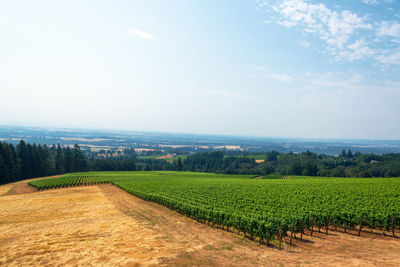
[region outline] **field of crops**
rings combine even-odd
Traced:
[[[159,157],[164,156],[163,154],[157,154],[153,155],[141,155],[137,156],[137,159],[155,159]]]
[[[251,154],[253,155],[238,156],[241,157],[246,157],[250,159],[259,160],[265,160],[266,156],[265,154]],[[230,155],[226,155],[223,157],[227,158],[231,156]]]
[[[102,183],[109,182],[134,195],[147,200],[154,201],[200,221],[230,229],[234,229],[261,240],[267,240],[280,239],[289,232],[294,233],[301,233],[312,225],[321,228],[328,226],[344,229],[352,229],[359,226],[390,231],[393,235],[400,224],[400,178],[329,178],[287,177],[289,179],[257,179],[253,176],[242,176],[181,172],[93,172],[91,173],[78,173],[65,175],[61,178],[33,181],[29,183],[39,190],[83,184]]]

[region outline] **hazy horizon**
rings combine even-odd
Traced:
[[[335,138],[313,137],[306,137],[298,136],[290,137],[286,136],[250,135],[224,134],[203,133],[189,132],[182,132],[160,131],[154,131],[135,129],[104,128],[99,127],[95,128],[75,127],[60,126],[38,125],[12,125],[0,124],[0,128],[12,127],[15,129],[36,129],[60,131],[83,131],[102,132],[109,133],[113,132],[118,133],[133,133],[164,134],[171,135],[206,136],[226,137],[243,138],[255,138],[277,140],[281,139],[284,140],[291,140],[320,141],[390,141],[400,141],[400,138],[396,139],[382,139],[374,138],[376,139],[360,138]]]
[[[0,107],[0,125],[113,130],[283,138],[400,140],[400,122],[400,2],[385,0],[351,0],[339,4],[335,1],[282,0],[276,1],[154,1],[4,1],[0,2],[0,31],[2,38],[0,45],[0,89],[2,100]]]

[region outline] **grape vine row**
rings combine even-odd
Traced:
[[[235,229],[251,237],[257,237],[260,241],[278,239],[289,233],[303,233],[305,229],[315,226],[321,228],[330,226],[352,229],[361,226],[395,233],[396,227],[400,225],[400,178],[372,178],[366,179],[354,178],[312,178],[302,177],[291,179],[251,179],[255,176],[218,175],[214,174],[178,172],[96,172],[94,173],[79,173],[65,175],[61,178],[33,181],[29,183],[39,190],[53,188],[102,183],[111,183],[130,193],[143,199],[156,202],[197,220],[231,230]]]

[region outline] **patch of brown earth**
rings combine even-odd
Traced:
[[[158,159],[170,159],[174,157],[174,155],[170,154],[162,156],[155,158]]]
[[[285,245],[283,251],[261,245],[235,234],[210,227],[186,217],[157,204],[139,199],[111,185],[92,186],[60,189],[15,195],[0,196],[0,265],[14,266],[41,265],[122,266],[120,265],[143,266],[159,265],[168,266],[308,266],[400,266],[400,239],[388,237],[373,238],[366,235],[361,237],[332,231],[328,236],[322,233],[314,232],[314,236],[304,235],[304,241],[296,240],[292,246]]]
[[[18,183],[11,187],[8,192],[7,192],[3,195],[8,195],[19,194],[30,193],[35,192],[35,188],[31,186],[26,183]]]
[[[29,183],[28,182],[36,180],[46,179],[57,178],[61,177],[61,175],[56,175],[54,176],[34,178],[33,178],[4,185],[0,185],[0,196],[5,195],[21,194],[34,192],[36,189],[27,184]]]

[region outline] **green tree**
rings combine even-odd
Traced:
[[[63,156],[63,160],[64,172],[67,173],[72,172],[73,166],[73,158],[71,150],[68,146],[64,151]]]
[[[298,161],[296,161],[296,163],[295,161],[291,167],[290,174],[297,175],[301,175],[303,170],[303,168],[300,162]]]
[[[56,174],[60,174],[63,173],[63,168],[62,151],[61,147],[58,143],[56,150],[55,159],[55,172]]]
[[[43,145],[38,147],[38,153],[40,168],[40,176],[46,176],[50,175],[54,173],[54,170],[53,165],[51,159],[51,153],[47,145]]]
[[[26,178],[33,177],[32,162],[32,149],[30,144],[26,145],[26,144],[22,139],[17,146],[16,149],[18,157],[20,162],[21,178]]]
[[[349,149],[346,155],[347,158],[353,158],[353,155],[351,150]]]
[[[276,161],[277,159],[278,154],[279,156],[279,152],[275,151],[271,151],[267,153],[266,157],[266,161]]]
[[[83,155],[79,146],[80,145],[75,144],[73,150],[72,170],[73,172],[84,171],[87,169],[87,164],[86,160]]]
[[[177,171],[181,171],[183,167],[183,165],[181,157],[178,157],[176,165],[176,169]]]
[[[314,162],[308,161],[304,166],[303,170],[303,174],[307,176],[316,176],[318,172],[318,167]]]

